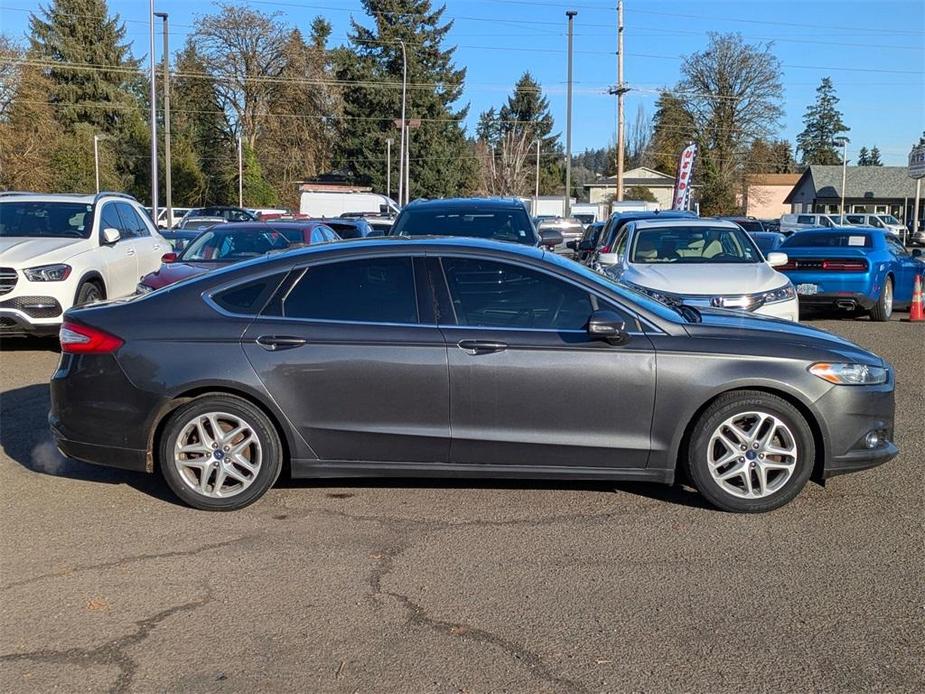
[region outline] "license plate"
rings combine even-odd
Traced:
[[[800,295],[808,296],[817,294],[819,290],[819,286],[815,284],[804,283],[796,285],[796,292]]]

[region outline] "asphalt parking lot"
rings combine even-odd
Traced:
[[[811,484],[794,503],[769,515],[745,516],[714,512],[689,490],[641,484],[423,481],[285,482],[244,512],[210,515],[178,505],[159,477],[92,467],[60,458],[47,432],[48,380],[58,360],[51,342],[9,342],[0,350],[0,487],[3,491],[0,590],[0,689],[9,692],[180,692],[329,691],[335,692],[864,691],[924,691],[925,683],[925,324],[813,321],[885,356],[897,368],[897,438],[903,454],[884,467],[831,480],[825,489]]]

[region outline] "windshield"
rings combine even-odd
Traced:
[[[501,210],[482,209],[472,212],[458,210],[420,209],[406,208],[395,223],[390,233],[394,235],[411,236],[433,235],[467,237],[513,242],[535,246],[537,241],[530,219],[523,209],[511,208]]]
[[[775,234],[757,234],[752,237],[758,247],[765,256],[770,252],[776,250],[780,244],[780,237]]]
[[[879,215],[880,219],[885,223],[891,225],[897,225],[901,223],[893,216],[891,215]]]
[[[748,263],[762,262],[762,257],[745,232],[740,229],[706,227],[700,226],[692,227],[670,226],[637,231],[634,238],[631,262],[639,264]]]
[[[178,259],[185,262],[234,262],[261,256],[267,253],[286,249],[291,245],[282,234],[274,231],[250,231],[246,230],[228,231],[210,231],[202,233],[183,250]]]
[[[10,201],[0,203],[0,237],[63,238],[88,238],[92,229],[93,206],[85,203],[33,201]]]
[[[873,244],[870,234],[845,232],[813,233],[799,232],[787,239],[782,245],[781,249],[804,247],[844,247],[871,248]]]

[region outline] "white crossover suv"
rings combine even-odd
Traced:
[[[0,337],[53,334],[59,329],[64,311],[73,306],[133,294],[140,277],[159,268],[162,254],[170,250],[170,244],[162,238],[137,201],[130,196],[117,193],[102,193],[94,195],[48,194],[0,192]]]
[[[787,264],[788,259],[785,253],[772,252],[765,258],[746,232],[733,222],[715,219],[677,219],[642,220],[626,224],[615,244],[613,264],[604,270],[623,284],[671,303],[681,303],[700,308],[734,309],[794,321],[799,321],[799,305],[794,286],[787,277],[773,268]]]

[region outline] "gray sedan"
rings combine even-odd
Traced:
[[[791,501],[808,481],[871,467],[893,459],[894,372],[881,358],[826,331],[742,313],[666,304],[615,284],[601,274],[532,246],[468,239],[398,238],[321,245],[238,264],[135,299],[68,311],[61,331],[62,361],[51,382],[51,425],[61,451],[81,461],[159,473],[180,499],[200,509],[235,510],[256,501],[284,472],[295,477],[391,476],[504,477],[672,482],[687,477],[714,506],[736,512],[765,512]]]

